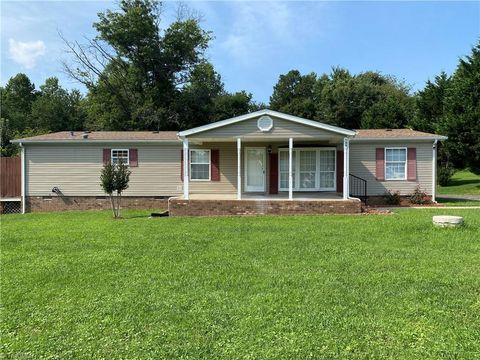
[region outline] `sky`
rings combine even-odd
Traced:
[[[221,76],[227,90],[231,92],[245,90],[252,93],[255,101],[267,103],[279,76],[294,68],[303,73],[329,73],[334,66],[345,67],[353,73],[374,70],[394,76],[410,85],[413,91],[423,88],[425,82],[444,70],[450,75],[456,68],[459,58],[469,54],[472,48],[480,39],[480,2],[299,2],[192,1],[183,3],[202,16],[202,27],[213,32],[214,38],[207,52],[207,57]],[[81,85],[68,78],[62,71],[61,61],[69,59],[59,33],[69,40],[83,41],[96,35],[91,23],[97,20],[97,12],[118,8],[114,1],[2,1],[0,2],[1,44],[0,84],[4,86],[10,77],[20,72],[26,73],[38,88],[49,76],[57,76],[64,88],[85,90]],[[166,2],[162,19],[163,28],[175,19],[178,2]]]

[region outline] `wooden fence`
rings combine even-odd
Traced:
[[[0,157],[0,198],[17,198],[21,196],[21,157]]]

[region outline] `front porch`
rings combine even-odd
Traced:
[[[345,200],[339,195],[323,194],[316,197],[312,194],[308,194],[303,198],[301,194],[297,194],[298,198],[288,199],[288,195],[283,194],[273,195],[249,195],[241,200],[236,200],[235,195],[219,194],[199,194],[193,195],[187,200],[183,198],[170,198],[168,205],[170,216],[222,216],[245,215],[306,215],[329,214],[356,214],[361,213],[361,202],[357,199],[349,199]]]
[[[183,141],[182,165],[183,197],[170,200],[170,214],[175,215],[223,215],[246,214],[307,214],[330,213],[353,213],[360,212],[361,206],[359,200],[349,198],[349,140],[356,132],[267,110],[257,112],[181,132],[179,136]]]

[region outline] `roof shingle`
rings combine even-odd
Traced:
[[[114,140],[119,141],[143,141],[148,140],[167,141],[178,140],[177,133],[176,131],[161,131],[157,132],[147,131],[96,131],[90,132],[76,131],[74,132],[65,131],[61,132],[52,133],[21,139],[23,141],[57,141],[74,140],[89,141],[87,140],[104,141]],[[87,138],[83,138],[86,134]]]
[[[418,131],[410,129],[359,129],[355,131],[357,132],[356,138],[406,138],[413,137],[411,138],[420,137],[424,138],[427,137],[435,138],[439,137],[439,135]]]

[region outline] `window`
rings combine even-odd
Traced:
[[[406,170],[407,152],[407,148],[385,148],[385,180],[406,180]]]
[[[292,154],[292,172],[293,182],[292,186],[294,191],[334,191],[336,186],[336,149],[330,148],[294,148]],[[288,173],[289,149],[279,149],[279,187],[280,191],[284,191],[288,190]]]
[[[298,152],[300,153],[299,160],[300,161],[299,168],[299,184],[301,189],[314,189],[318,186],[316,184],[317,154],[317,150],[302,150]]]
[[[211,170],[210,161],[210,150],[190,150],[190,163],[191,181],[210,181],[210,168]]]
[[[111,152],[111,161],[113,165],[115,165],[121,162],[127,165],[129,165],[129,150],[127,149],[112,149]]]
[[[279,154],[279,160],[280,164],[279,168],[280,176],[279,178],[280,182],[280,187],[282,190],[287,189],[288,191],[289,183],[289,150],[280,149]],[[296,153],[297,152],[293,151],[292,156],[292,167],[293,189],[296,185]]]

